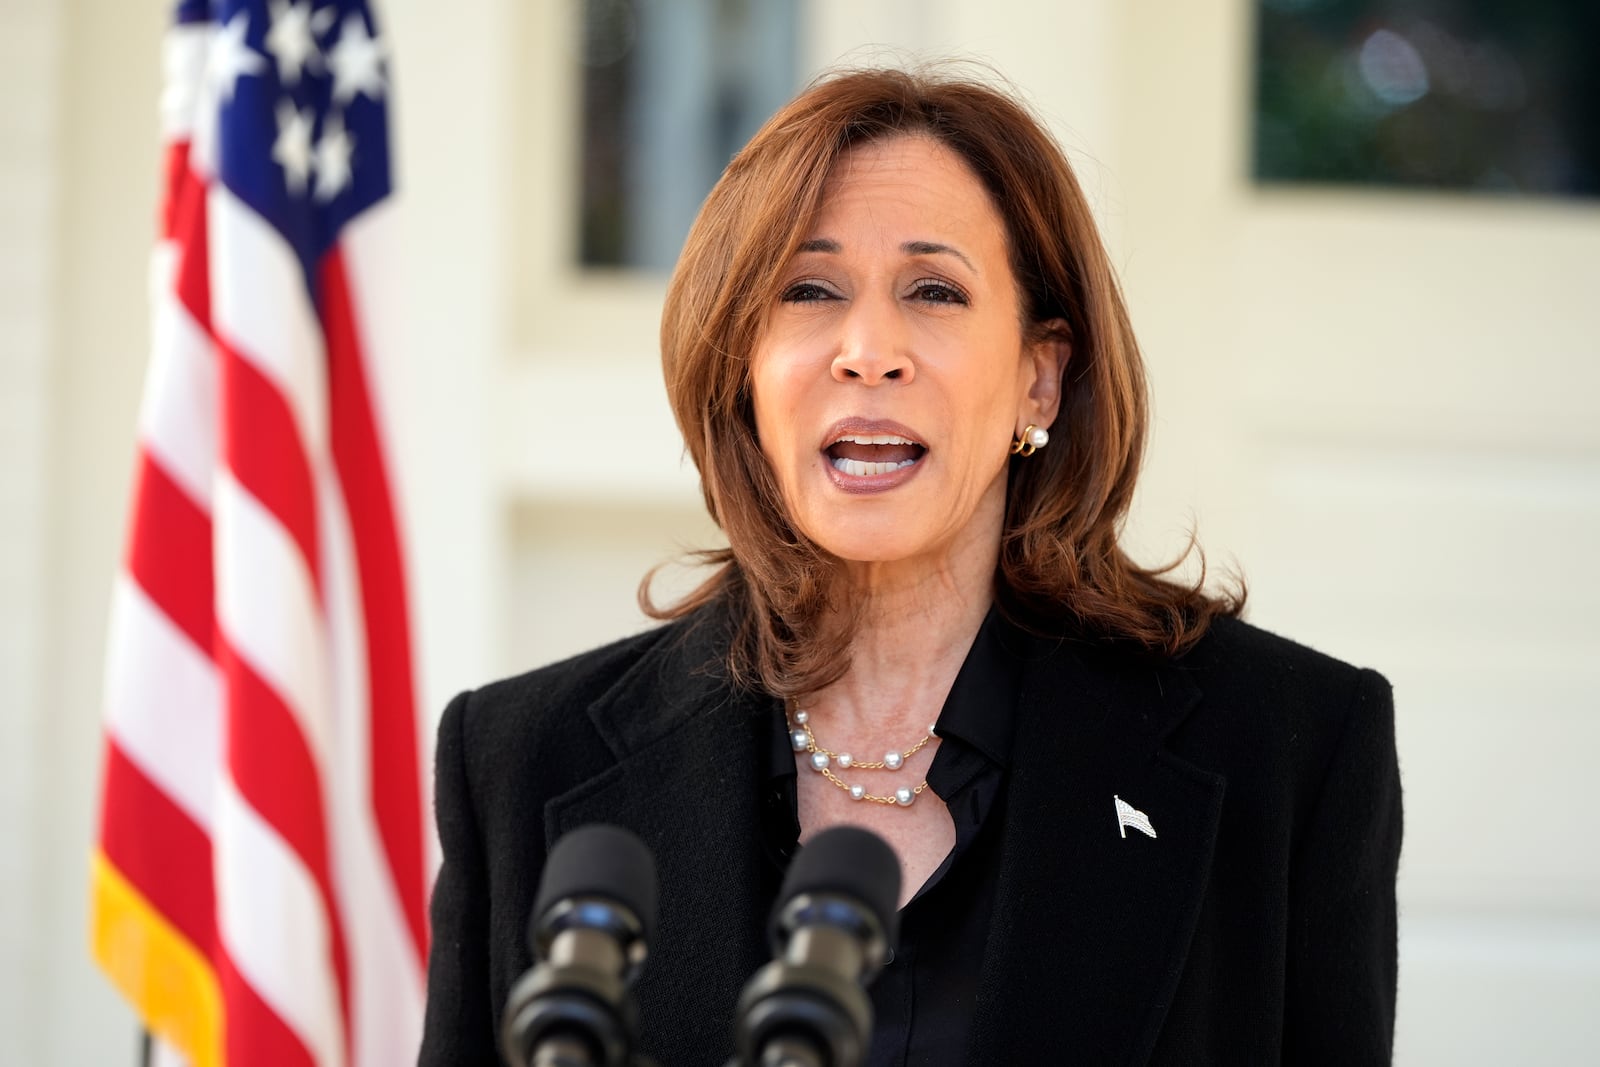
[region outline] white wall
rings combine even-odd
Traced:
[[[40,785],[36,755],[41,744],[42,718],[36,710],[43,695],[47,639],[35,612],[45,603],[45,572],[48,434],[51,401],[50,324],[35,310],[47,303],[52,284],[55,197],[49,167],[40,163],[55,154],[59,123],[54,92],[34,96],[34,105],[0,109],[0,342],[0,509],[0,683],[11,707],[0,746],[0,914],[31,915],[40,907],[42,838],[48,829],[36,808]],[[0,8],[0,91],[13,100],[21,87],[55,83],[60,32],[53,14],[42,4]],[[47,948],[23,922],[0,922],[0,1033],[18,1033],[16,1051],[31,1054],[36,1047],[24,998],[43,977]]]
[[[1594,265],[1600,261],[1600,210],[1593,205],[1357,192],[1260,191],[1245,180],[1248,6],[1243,0],[1170,4],[818,0],[807,7],[807,66],[870,58],[876,45],[987,57],[1026,93],[1068,146],[1108,234],[1151,366],[1158,420],[1131,540],[1148,556],[1171,550],[1193,515],[1215,560],[1238,559],[1253,587],[1252,620],[1386,672],[1396,682],[1408,828],[1402,875],[1401,1064],[1576,1063],[1600,1036],[1600,857],[1587,838],[1587,753],[1600,749],[1600,561],[1600,369]],[[712,537],[664,404],[654,353],[661,280],[573,274],[571,4],[478,0],[470,16],[429,0],[389,0],[410,297],[394,316],[410,355],[395,377],[398,439],[428,708],[463,686],[556,657],[640,625],[632,588],[645,565]],[[0,181],[0,448],[0,668],[8,712],[1,718],[0,1057],[11,1063],[118,1063],[133,1058],[133,1021],[86,961],[84,906],[98,757],[99,679],[108,591],[120,546],[145,337],[145,255],[155,224],[159,2],[13,0],[0,10]]]
[[[133,1017],[89,964],[86,943],[87,857],[93,840],[99,749],[99,688],[109,588],[120,546],[133,439],[133,423],[146,348],[144,309],[146,258],[153,230],[157,172],[155,102],[160,80],[160,13],[131,4],[14,0],[0,8],[0,86],[6,101],[0,145],[6,215],[0,324],[6,372],[4,485],[7,572],[20,578],[0,603],[0,639],[5,642],[4,712],[0,719],[0,772],[6,779],[3,850],[7,878],[0,886],[0,1060],[41,1064],[127,1063],[138,1050]]]

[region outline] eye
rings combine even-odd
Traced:
[[[783,291],[780,298],[781,302],[794,303],[813,302],[834,299],[836,295],[817,281],[801,281],[791,285]]]
[[[912,295],[914,299],[927,303],[965,305],[969,303],[966,294],[956,287],[946,282],[935,279],[922,279],[912,285]]]

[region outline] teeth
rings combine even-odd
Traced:
[[[900,462],[866,462],[843,458],[836,458],[831,461],[835,469],[850,476],[868,476],[884,474],[913,465],[917,460],[907,460]]]
[[[839,437],[833,444],[848,442],[864,445],[917,445],[915,441],[896,435],[889,434],[873,435],[861,435],[853,434]]]

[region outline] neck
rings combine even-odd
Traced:
[[[841,599],[857,608],[857,625],[850,646],[851,667],[845,676],[803,702],[827,707],[829,718],[847,729],[908,728],[921,731],[938,712],[993,601],[993,581],[999,553],[998,522],[992,532],[965,540],[935,560],[905,560],[892,563],[846,563],[841,578],[844,587]]]

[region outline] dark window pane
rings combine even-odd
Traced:
[[[1600,65],[1592,56],[1600,31],[1600,5],[1587,0],[1258,0],[1256,85],[1253,170],[1258,181],[1356,183],[1585,196],[1600,195]]]
[[[796,0],[583,0],[582,156],[580,258],[584,265],[668,270],[674,262],[696,211],[732,155],[797,88]]]

